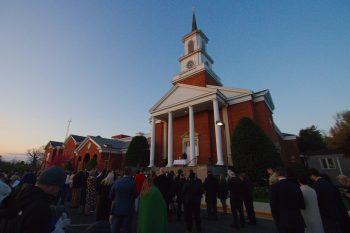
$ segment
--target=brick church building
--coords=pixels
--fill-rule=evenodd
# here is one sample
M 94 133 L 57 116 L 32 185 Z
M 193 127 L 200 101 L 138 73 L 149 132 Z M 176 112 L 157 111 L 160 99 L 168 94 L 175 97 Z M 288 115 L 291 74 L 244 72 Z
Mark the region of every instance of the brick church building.
M 232 165 L 230 139 L 239 120 L 243 117 L 249 117 L 258 125 L 273 142 L 278 150 L 285 165 L 300 161 L 299 152 L 296 140 L 296 136 L 282 133 L 274 123 L 273 116 L 274 105 L 269 90 L 255 91 L 237 88 L 225 87 L 213 70 L 214 61 L 207 52 L 208 37 L 197 27 L 195 16 L 193 12 L 192 31 L 181 39 L 184 46 L 184 55 L 179 59 L 180 65 L 180 72 L 172 78 L 172 88 L 150 109 L 151 123 L 152 127 L 150 149 L 150 167 L 165 165 L 170 168 L 185 152 L 187 155 L 187 166 L 206 165 L 209 161 L 217 165 Z

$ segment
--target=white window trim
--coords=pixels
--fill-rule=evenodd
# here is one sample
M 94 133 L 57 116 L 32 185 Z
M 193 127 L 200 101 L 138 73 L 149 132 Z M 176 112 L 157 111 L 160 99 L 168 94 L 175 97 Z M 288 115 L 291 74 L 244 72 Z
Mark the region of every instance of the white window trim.
M 332 170 L 336 169 L 335 159 L 333 158 L 326 157 L 324 158 L 320 158 L 320 164 L 322 169 L 325 170 Z M 330 165 L 328 161 L 330 159 L 331 159 L 333 163 L 333 167 L 330 167 Z M 322 160 L 324 160 L 326 163 L 327 167 L 324 167 Z
M 189 139 L 188 135 L 187 135 L 183 137 L 182 140 L 182 153 L 186 152 L 187 154 L 186 149 L 186 143 L 189 143 L 190 139 Z M 198 157 L 199 155 L 199 142 L 198 135 L 196 135 L 195 138 L 195 156 Z M 187 156 L 190 156 L 188 153 Z

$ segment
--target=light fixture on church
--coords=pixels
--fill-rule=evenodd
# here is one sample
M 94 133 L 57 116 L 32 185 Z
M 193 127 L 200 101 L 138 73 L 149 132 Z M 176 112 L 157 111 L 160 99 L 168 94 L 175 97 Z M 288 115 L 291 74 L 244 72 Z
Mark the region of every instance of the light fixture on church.
M 216 125 L 220 126 L 224 126 L 224 123 L 222 121 L 218 120 L 217 122 L 216 120 Z

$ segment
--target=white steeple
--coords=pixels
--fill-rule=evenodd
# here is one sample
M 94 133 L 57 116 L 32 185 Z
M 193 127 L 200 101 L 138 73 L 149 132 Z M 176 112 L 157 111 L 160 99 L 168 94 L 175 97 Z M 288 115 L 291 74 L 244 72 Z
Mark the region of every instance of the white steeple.
M 197 27 L 196 19 L 194 10 L 193 9 L 192 22 L 192 31 L 181 39 L 184 46 L 184 54 L 179 58 L 180 66 L 180 73 L 173 78 L 173 83 L 174 83 L 200 71 L 205 70 L 211 73 L 216 80 L 220 83 L 219 79 L 212 70 L 212 65 L 214 62 L 207 52 L 206 48 L 207 42 L 208 44 L 208 39 L 204 33 L 200 30 Z

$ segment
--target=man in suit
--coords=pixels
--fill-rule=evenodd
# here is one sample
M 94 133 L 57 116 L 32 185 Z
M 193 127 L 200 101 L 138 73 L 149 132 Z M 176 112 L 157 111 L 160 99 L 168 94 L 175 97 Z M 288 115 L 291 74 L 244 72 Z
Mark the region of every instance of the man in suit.
M 241 180 L 236 176 L 235 172 L 228 170 L 228 179 L 227 184 L 230 195 L 230 202 L 231 210 L 233 217 L 233 224 L 231 225 L 233 228 L 237 228 L 241 227 L 241 228 L 245 227 L 245 222 L 243 208 L 243 185 Z
M 337 233 L 341 232 L 340 228 L 340 224 L 339 220 L 341 219 L 340 209 L 337 200 L 338 200 L 336 188 L 329 182 L 324 178 L 320 174 L 317 169 L 312 168 L 308 170 L 309 175 L 309 179 L 313 181 L 312 188 L 316 191 L 319 207 L 321 217 L 324 228 L 325 233 Z
M 207 205 L 207 210 L 208 220 L 217 220 L 217 197 L 219 188 L 219 184 L 217 179 L 213 175 L 211 171 L 207 171 L 207 176 L 204 183 L 205 196 L 205 200 Z
M 194 216 L 196 227 L 197 232 L 201 232 L 200 206 L 202 196 L 203 192 L 203 189 L 201 180 L 196 177 L 195 173 L 191 170 L 188 179 L 185 183 L 183 187 L 183 192 L 184 208 L 187 227 L 187 232 L 192 232 L 193 216 Z
M 110 198 L 112 201 L 112 206 L 110 215 L 111 233 L 119 233 L 124 224 L 124 232 L 131 233 L 132 220 L 133 214 L 135 210 L 135 199 L 137 195 L 136 186 L 134 181 L 131 176 L 131 168 L 125 168 L 124 175 L 121 179 L 117 180 L 113 185 L 110 192 Z
M 304 233 L 305 223 L 301 214 L 301 209 L 305 209 L 304 199 L 301 191 L 298 185 L 290 181 L 286 177 L 286 170 L 283 168 L 279 168 L 275 171 L 278 181 L 271 186 L 270 193 L 270 203 L 272 215 L 274 219 L 279 233 Z

